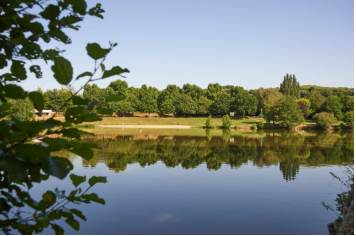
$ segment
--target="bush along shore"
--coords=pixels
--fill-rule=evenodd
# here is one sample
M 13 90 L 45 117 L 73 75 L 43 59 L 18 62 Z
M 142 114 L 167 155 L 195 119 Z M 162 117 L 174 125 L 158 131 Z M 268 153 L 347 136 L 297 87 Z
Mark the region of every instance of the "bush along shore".
M 348 189 L 339 194 L 337 194 L 337 198 L 335 200 L 336 204 L 335 208 L 322 202 L 322 205 L 328 210 L 335 212 L 339 216 L 336 220 L 332 222 L 327 225 L 328 229 L 330 235 L 354 235 L 354 171 L 353 166 L 347 166 L 344 173 L 348 176 L 346 181 L 332 173 L 333 178 L 341 182 L 343 186 Z

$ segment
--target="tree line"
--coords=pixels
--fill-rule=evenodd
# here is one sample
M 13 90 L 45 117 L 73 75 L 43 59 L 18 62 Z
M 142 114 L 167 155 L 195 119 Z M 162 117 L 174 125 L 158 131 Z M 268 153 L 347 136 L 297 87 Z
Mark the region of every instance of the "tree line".
M 161 91 L 154 87 L 143 85 L 139 88 L 129 87 L 127 82 L 123 80 L 117 80 L 110 83 L 108 87 L 102 89 L 95 83 L 86 85 L 80 97 L 88 102 L 87 107 L 89 111 L 96 111 L 100 109 L 107 109 L 121 116 L 129 116 L 136 112 L 147 113 L 158 113 L 162 116 L 171 115 L 184 117 L 195 116 L 222 116 L 234 112 L 236 116 L 252 116 L 261 115 L 266 119 L 267 123 L 278 124 L 284 127 L 291 127 L 303 123 L 305 119 L 312 118 L 319 119 L 322 126 L 330 127 L 333 122 L 344 120 L 349 126 L 353 126 L 353 108 L 354 104 L 353 97 L 355 91 L 351 88 L 331 88 L 316 86 L 300 86 L 295 75 L 286 74 L 278 88 L 261 88 L 247 91 L 243 87 L 230 85 L 224 86 L 217 83 L 210 83 L 206 89 L 187 83 L 181 87 L 174 85 L 169 85 Z M 63 112 L 69 107 L 73 106 L 70 101 L 64 108 L 62 104 L 70 97 L 74 90 L 72 87 L 64 87 L 60 89 L 51 89 L 44 92 L 40 89 L 37 90 L 43 94 L 45 107 L 54 111 Z M 21 101 L 18 107 L 23 110 L 31 110 L 31 102 Z M 120 101 L 108 101 L 106 97 L 117 96 L 121 97 Z

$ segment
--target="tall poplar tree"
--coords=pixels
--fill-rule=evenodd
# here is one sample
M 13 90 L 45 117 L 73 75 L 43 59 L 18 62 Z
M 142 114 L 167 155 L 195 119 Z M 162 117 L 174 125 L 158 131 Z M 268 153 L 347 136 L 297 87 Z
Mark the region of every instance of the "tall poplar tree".
M 280 85 L 280 92 L 285 95 L 290 96 L 297 98 L 301 97 L 300 96 L 300 87 L 295 75 L 290 75 L 287 73 L 284 77 L 283 81 Z

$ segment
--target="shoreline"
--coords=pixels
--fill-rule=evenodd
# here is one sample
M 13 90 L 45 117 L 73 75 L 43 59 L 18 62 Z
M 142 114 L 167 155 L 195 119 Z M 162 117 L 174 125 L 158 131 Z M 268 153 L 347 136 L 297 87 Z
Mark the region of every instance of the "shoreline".
M 150 129 L 164 129 L 162 128 L 169 129 L 188 129 L 193 128 L 193 126 L 181 125 L 97 125 L 97 127 L 110 128 L 121 128 L 125 129 L 126 128 L 128 129 L 133 128 Z

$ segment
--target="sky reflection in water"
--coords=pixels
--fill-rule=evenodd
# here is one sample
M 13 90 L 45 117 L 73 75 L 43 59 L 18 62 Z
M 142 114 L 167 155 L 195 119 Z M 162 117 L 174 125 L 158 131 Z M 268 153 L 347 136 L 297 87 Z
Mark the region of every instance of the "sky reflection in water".
M 334 205 L 334 200 L 342 185 L 330 176 L 330 171 L 343 177 L 344 163 L 353 163 L 353 134 L 305 133 L 301 134 L 283 133 L 248 133 L 242 134 L 235 131 L 229 133 L 213 130 L 209 135 L 202 131 L 146 131 L 100 130 L 94 130 L 97 135 L 86 140 L 97 143 L 101 148 L 95 151 L 94 158 L 90 161 L 83 160 L 79 157 L 65 153 L 59 153 L 72 160 L 75 167 L 74 173 L 81 175 L 103 175 L 108 177 L 108 184 L 96 185 L 94 191 L 107 201 L 105 206 L 96 204 L 84 205 L 79 207 L 87 217 L 87 222 L 81 221 L 81 230 L 77 232 L 65 226 L 66 234 L 293 234 L 327 234 L 326 224 L 334 219 L 336 215 L 325 210 L 321 205 L 321 201 Z M 70 180 L 60 181 L 54 178 L 36 187 L 32 194 L 38 196 L 48 189 L 52 189 L 57 186 L 61 189 L 71 190 Z M 183 132 L 198 132 L 193 134 Z

